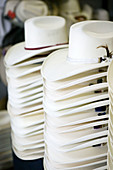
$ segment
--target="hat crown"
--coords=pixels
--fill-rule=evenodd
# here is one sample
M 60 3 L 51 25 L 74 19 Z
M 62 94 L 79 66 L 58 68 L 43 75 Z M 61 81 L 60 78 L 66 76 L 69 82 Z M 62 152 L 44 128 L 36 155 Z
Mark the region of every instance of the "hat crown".
M 109 51 L 112 51 L 113 49 L 113 22 L 107 21 L 84 21 L 73 25 L 70 29 L 69 48 L 68 59 L 71 61 L 87 63 L 98 63 L 98 58 L 106 55 L 106 52 L 104 48 L 98 48 L 100 49 L 96 48 L 100 46 L 105 46 L 107 45 L 109 49 Z
M 67 43 L 68 39 L 67 41 L 66 24 L 65 19 L 61 17 L 55 16 L 40 16 L 42 17 L 37 17 L 30 19 L 25 22 L 25 44 L 26 48 L 38 48 L 46 46 L 50 46 L 58 44 Z

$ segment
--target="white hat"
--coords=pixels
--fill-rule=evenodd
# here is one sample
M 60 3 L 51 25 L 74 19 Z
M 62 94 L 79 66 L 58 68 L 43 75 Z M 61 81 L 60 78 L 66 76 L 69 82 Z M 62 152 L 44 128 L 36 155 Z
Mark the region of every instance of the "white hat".
M 105 133 L 109 132 L 107 130 L 107 127 L 105 128 L 94 129 L 94 127 L 91 127 L 89 128 L 76 131 L 72 131 L 72 132 L 65 134 L 66 133 L 62 133 L 62 135 L 57 134 L 59 133 L 54 133 L 54 131 L 50 130 L 53 128 L 49 128 L 47 125 L 45 128 L 45 138 L 49 138 L 47 139 L 51 138 L 49 139 L 54 140 L 52 143 L 56 144 L 63 147 L 64 146 L 75 143 L 78 143 L 82 141 L 86 141 L 92 138 L 92 139 L 95 138 L 95 135 L 99 136 L 98 135 L 105 132 Z M 75 137 L 76 135 L 76 139 Z M 87 135 L 87 139 L 86 137 Z M 62 140 L 62 144 L 61 142 Z
M 80 126 L 84 124 L 85 123 L 90 123 L 96 120 L 100 121 L 101 123 L 102 119 L 108 118 L 109 116 L 109 115 L 105 113 L 107 112 L 99 112 L 101 113 L 93 112 L 92 114 L 91 110 L 89 113 L 87 110 L 88 114 L 84 112 L 79 112 L 77 115 L 77 113 L 73 116 L 69 116 L 68 114 L 68 118 L 70 121 L 71 122 L 67 121 L 67 123 L 65 119 L 63 119 L 65 117 L 67 116 L 59 117 L 60 120 L 62 117 L 62 120 L 62 121 L 57 120 L 55 116 L 55 120 L 53 124 L 53 122 L 54 118 L 50 118 L 53 116 L 47 116 L 46 114 L 46 119 L 48 122 L 49 126 L 51 126 L 55 128 L 59 128 L 63 129 L 61 128 L 66 128 L 66 126 L 68 127 L 77 125 L 79 124 Z M 72 119 L 73 117 L 73 121 Z
M 55 161 L 49 159 L 47 155 L 45 155 L 44 160 L 44 166 L 45 170 L 50 169 L 50 167 L 54 169 L 55 170 L 59 169 L 60 170 L 64 168 L 66 169 L 64 170 L 73 170 L 82 169 L 87 170 L 96 169 L 94 170 L 98 169 L 96 170 L 103 169 L 103 170 L 108 168 L 107 167 L 106 165 L 105 167 L 106 163 L 106 157 L 104 156 L 105 157 L 100 157 L 96 159 L 84 161 L 84 160 L 81 162 L 72 163 L 68 164 L 60 164 L 56 162 L 53 162 Z M 97 167 L 98 165 L 99 169 Z
M 50 120 L 48 121 L 51 122 L 52 125 L 53 121 L 53 119 L 55 123 L 51 126 L 57 127 L 61 126 L 68 125 L 75 123 L 81 123 L 85 121 L 87 121 L 87 122 L 94 118 L 95 117 L 99 118 L 100 117 L 101 120 L 101 117 L 108 117 L 108 113 L 107 115 L 106 111 L 97 112 L 93 109 L 85 111 L 81 112 L 78 112 L 78 113 L 66 116 L 60 117 L 60 120 L 58 117 L 54 117 L 46 114 L 45 115 L 46 120 Z M 100 114 L 102 116 L 99 116 Z
M 54 150 L 53 151 L 52 147 L 48 149 L 47 150 L 47 154 L 49 158 L 50 156 L 50 159 L 56 161 L 54 162 L 58 162 L 63 164 L 67 163 L 66 164 L 79 162 L 83 160 L 84 160 L 84 161 L 89 159 L 89 160 L 93 158 L 94 160 L 94 158 L 98 158 L 100 154 L 100 156 L 101 158 L 103 154 L 103 156 L 107 153 L 106 150 L 107 150 L 106 146 L 103 147 L 91 147 L 79 150 L 72 152 L 67 152 L 65 155 L 64 153 L 60 154 Z M 53 154 L 53 158 L 52 156 Z
M 24 114 L 28 112 L 32 112 L 37 110 L 37 111 L 42 109 L 43 106 L 41 105 L 33 104 L 35 105 L 24 107 L 26 108 L 18 108 L 18 109 L 17 111 L 16 107 L 12 107 L 9 103 L 8 101 L 8 111 L 10 107 L 10 109 L 11 109 L 14 114 L 15 112 L 15 116 L 16 115 Z
M 19 158 L 23 160 L 32 160 L 42 158 L 44 154 L 44 151 L 40 152 L 42 153 L 37 153 L 37 152 L 36 148 L 33 154 L 33 152 L 29 153 L 31 152 L 28 153 L 27 151 L 27 153 L 23 152 L 19 152 L 14 146 L 13 144 L 12 147 L 14 152 L 17 156 Z M 32 151 L 32 150 L 31 149 L 31 151 Z
M 12 122 L 13 121 L 17 124 L 18 124 L 19 127 L 27 127 L 40 124 L 44 122 L 44 118 L 43 111 L 42 113 L 37 115 L 37 114 L 29 116 L 26 115 L 26 117 L 14 116 L 12 115 L 14 114 L 9 113 L 12 118 Z
M 34 72 L 24 76 L 20 78 L 14 79 L 16 78 L 10 78 L 7 76 L 8 83 L 15 87 L 19 87 L 26 86 L 37 81 L 41 82 L 42 80 L 42 79 L 41 75 L 39 71 L 35 72 Z
M 79 12 L 80 12 L 80 5 L 78 0 L 66 0 L 68 1 L 61 2 L 60 9 L 60 14 L 65 13 L 71 14 L 75 14 Z
M 21 67 L 14 68 L 16 67 L 8 69 L 6 67 L 6 72 L 8 77 L 17 78 L 22 77 L 31 73 L 36 72 L 34 71 L 39 71 L 41 68 L 42 67 L 41 64 L 35 64 L 33 65 L 23 66 L 20 68 Z
M 25 22 L 25 42 L 19 43 L 10 48 L 7 53 L 5 57 L 5 64 L 8 65 L 13 65 L 25 60 L 31 57 L 36 55 L 43 54 L 46 52 L 48 52 L 57 49 L 64 48 L 68 46 L 67 43 L 68 42 L 66 28 L 66 23 L 64 18 L 57 16 L 42 16 L 40 17 L 31 18 Z
M 107 75 L 108 82 L 108 86 L 111 94 L 112 92 L 113 94 L 113 61 L 111 61 L 111 62 L 108 69 L 108 77 Z
M 44 88 L 43 92 L 44 90 L 45 96 L 49 99 L 50 99 L 54 101 L 59 101 L 71 98 L 76 96 L 77 97 L 78 95 L 82 95 L 86 94 L 84 95 L 91 94 L 93 92 L 94 94 L 94 91 L 99 90 L 107 89 L 108 85 L 107 83 L 98 83 L 100 84 L 95 84 L 90 86 L 90 85 L 85 87 L 85 86 L 82 87 L 78 85 L 78 87 L 77 89 L 75 85 L 72 89 L 71 87 L 69 91 L 67 87 L 67 91 L 65 90 L 64 92 L 63 90 L 59 92 L 60 91 L 56 91 L 56 93 L 53 91 L 51 91 L 45 88 Z M 74 88 L 75 86 L 75 90 Z
M 80 107 L 73 107 L 73 109 L 71 108 L 58 111 L 53 111 L 49 109 L 44 105 L 44 109 L 47 114 L 51 116 L 52 115 L 54 115 L 54 117 L 60 117 L 65 116 L 70 114 L 74 114 L 80 112 L 92 109 L 103 106 L 105 106 L 109 105 L 109 100 L 103 100 L 105 101 L 100 101 L 85 105 L 84 105 Z
M 72 25 L 70 29 L 69 50 L 69 52 L 67 49 L 59 50 L 49 55 L 49 56 L 45 61 L 42 67 L 42 74 L 45 79 L 49 79 L 49 81 L 53 81 L 60 80 L 67 77 L 87 71 L 98 68 L 101 68 L 107 66 L 109 62 L 105 62 L 99 63 L 99 58 L 101 58 L 106 55 L 106 50 L 101 48 L 97 49 L 97 47 L 102 46 L 108 46 L 110 53 L 113 49 L 113 22 L 105 21 L 85 21 Z
M 39 0 L 38 1 L 34 0 L 31 1 L 27 0 L 28 1 L 24 0 L 20 2 L 16 8 L 15 13 L 16 13 L 16 17 L 23 22 L 28 19 L 33 17 L 40 16 L 45 16 L 49 14 L 47 13 L 49 13 L 47 4 L 43 1 Z
M 7 69 L 12 68 L 20 68 L 24 66 L 27 66 L 38 63 L 38 64 L 42 64 L 44 60 L 47 56 L 47 54 L 45 55 L 38 55 L 38 59 L 36 55 L 34 58 L 34 56 L 28 59 L 24 60 L 24 62 L 21 62 L 12 66 L 6 65 L 5 65 Z
M 30 145 L 35 144 L 36 144 L 38 140 L 38 142 L 40 142 L 45 139 L 43 139 L 44 136 L 42 132 L 38 134 L 33 135 L 25 137 L 18 136 L 18 135 L 13 133 L 12 131 L 11 134 L 13 137 L 13 138 L 16 142 L 17 143 L 20 145 L 21 143 L 22 146 L 26 145 L 24 146 L 28 145 L 32 144 Z
M 54 91 L 64 89 L 75 85 L 89 81 L 96 79 L 98 80 L 100 78 L 106 77 L 107 75 L 107 67 L 99 73 L 99 69 L 94 70 L 90 70 L 90 72 L 88 71 L 89 72 L 84 72 L 80 74 L 72 76 L 72 77 L 67 78 L 60 81 L 50 82 L 45 79 L 43 79 L 43 83 L 46 88 L 52 90 L 56 90 Z
M 47 99 L 49 98 L 44 97 L 43 102 L 49 109 L 50 107 L 50 110 L 56 111 L 60 110 L 67 109 L 74 107 L 79 107 L 79 106 L 93 102 L 97 102 L 97 101 L 105 99 L 109 97 L 107 92 L 99 94 L 97 93 L 98 94 L 91 93 L 93 94 L 88 93 L 90 94 L 79 95 L 75 97 L 73 97 L 67 100 L 62 100 L 58 102 L 52 102 L 54 101 Z
M 72 148 L 73 143 L 74 144 L 75 144 L 88 141 L 89 140 L 97 138 L 100 136 L 104 136 L 105 134 L 107 135 L 108 133 L 107 126 L 106 129 L 102 128 L 98 129 L 94 129 L 94 127 L 91 127 L 89 128 L 76 131 L 73 131 L 69 133 L 62 133 L 62 135 L 60 135 L 57 133 L 55 133 L 48 129 L 52 129 L 47 127 L 46 126 L 47 132 L 45 129 L 45 140 L 47 143 L 51 143 L 47 145 L 49 145 L 53 143 L 57 148 L 65 148 L 67 146 L 69 147 L 70 144 Z M 50 140 L 51 142 L 48 141 Z

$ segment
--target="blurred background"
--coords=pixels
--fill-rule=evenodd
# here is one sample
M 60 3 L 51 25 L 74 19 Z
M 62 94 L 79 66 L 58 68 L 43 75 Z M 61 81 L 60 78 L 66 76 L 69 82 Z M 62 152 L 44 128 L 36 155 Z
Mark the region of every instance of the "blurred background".
M 7 83 L 5 73 L 4 62 L 3 62 L 5 54 L 10 47 L 15 44 L 24 41 L 24 22 L 28 19 L 37 16 L 57 15 L 65 18 L 67 22 L 67 30 L 69 33 L 69 29 L 72 24 L 82 21 L 87 20 L 106 20 L 113 21 L 113 1 L 111 0 L 0 0 L 0 170 L 9 169 L 13 169 L 13 168 L 10 139 L 10 121 L 7 112 Z

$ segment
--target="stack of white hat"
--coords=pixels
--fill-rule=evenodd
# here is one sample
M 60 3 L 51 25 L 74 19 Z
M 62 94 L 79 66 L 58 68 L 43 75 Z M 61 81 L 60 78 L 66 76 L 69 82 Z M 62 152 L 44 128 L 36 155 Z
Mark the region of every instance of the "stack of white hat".
M 12 153 L 11 149 L 10 134 L 10 120 L 7 110 L 1 110 L 0 113 L 0 169 L 4 169 L 12 167 Z
M 8 83 L 8 111 L 10 115 L 11 120 L 12 136 L 12 141 L 13 149 L 15 153 L 18 157 L 22 159 L 27 160 L 37 159 L 43 157 L 44 153 L 44 140 L 43 136 L 44 120 L 42 101 L 43 92 L 42 81 L 40 70 L 42 66 L 42 63 L 47 55 L 47 54 L 56 49 L 67 47 L 67 36 L 65 26 L 65 22 L 64 18 L 55 16 L 48 16 L 44 17 L 38 17 L 30 19 L 25 22 L 25 42 L 20 43 L 10 48 L 5 57 L 5 62 L 7 79 Z
M 108 85 L 109 97 L 110 101 L 109 114 L 109 119 L 108 134 L 108 169 L 111 170 L 113 169 L 113 60 L 110 64 L 108 71 Z
M 111 59 L 111 53 L 109 52 L 113 50 L 113 22 L 97 21 L 86 21 L 80 23 L 74 24 L 70 29 L 69 49 L 62 49 L 55 52 L 51 53 L 48 57 L 44 62 L 42 66 L 42 73 L 44 85 L 44 97 L 43 101 L 45 114 L 45 126 L 44 130 L 45 148 L 45 154 L 44 161 L 46 170 L 54 170 L 58 169 L 62 170 L 68 170 L 82 169 L 86 170 L 99 169 L 107 169 L 107 151 L 108 117 L 108 105 L 109 107 L 108 90 L 107 92 L 108 87 L 106 78 L 107 76 L 107 70 L 109 63 Z M 100 47 L 105 47 L 107 50 L 107 56 L 105 49 Z

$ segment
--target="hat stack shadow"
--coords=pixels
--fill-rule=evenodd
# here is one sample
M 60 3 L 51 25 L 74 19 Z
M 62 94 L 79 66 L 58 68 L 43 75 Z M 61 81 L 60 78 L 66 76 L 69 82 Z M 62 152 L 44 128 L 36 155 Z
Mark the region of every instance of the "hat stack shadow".
M 45 146 L 44 165 L 46 170 L 58 170 L 56 169 L 63 170 L 68 170 L 82 169 L 86 170 L 99 169 L 107 169 L 107 144 L 108 134 L 109 104 L 109 100 L 107 78 L 107 71 L 109 64 L 111 60 L 106 54 L 105 49 L 96 47 L 108 45 L 110 52 L 113 48 L 112 44 L 113 36 L 112 30 L 113 28 L 113 23 L 105 21 L 86 21 L 84 22 L 78 23 L 71 26 L 70 30 L 69 49 L 61 49 L 54 52 L 49 55 L 47 59 L 43 63 L 41 71 L 43 78 L 43 90 L 44 92 L 43 103 L 45 115 L 44 138 L 45 142 Z M 100 58 L 104 56 L 107 59 L 101 62 Z
M 11 122 L 11 130 L 12 144 L 13 150 L 18 157 L 24 160 L 31 160 L 35 159 L 42 158 L 44 154 L 44 139 L 43 135 L 44 123 L 44 114 L 42 102 L 43 93 L 42 78 L 40 71 L 42 66 L 42 64 L 45 59 L 50 52 L 61 48 L 67 47 L 67 37 L 65 29 L 65 21 L 62 17 L 52 16 L 46 16 L 44 17 L 37 17 L 30 19 L 25 22 L 25 42 L 18 43 L 9 49 L 5 57 L 4 64 L 5 62 L 7 80 L 8 84 L 8 112 L 10 116 Z M 55 37 L 53 36 L 56 30 L 58 31 L 59 36 Z M 51 28 L 51 24 L 56 21 L 56 27 Z M 63 32 L 61 37 L 60 32 L 64 31 Z M 58 26 L 59 32 L 57 28 Z

